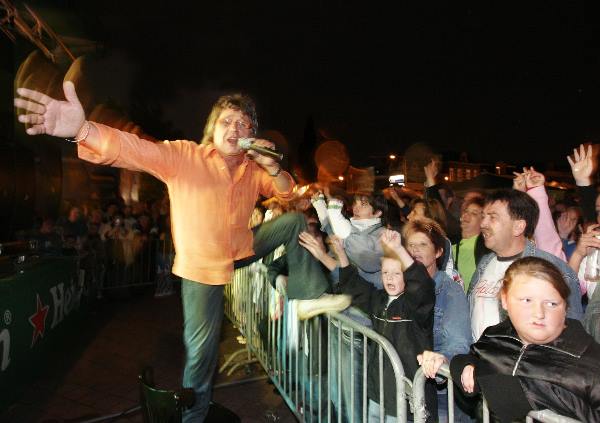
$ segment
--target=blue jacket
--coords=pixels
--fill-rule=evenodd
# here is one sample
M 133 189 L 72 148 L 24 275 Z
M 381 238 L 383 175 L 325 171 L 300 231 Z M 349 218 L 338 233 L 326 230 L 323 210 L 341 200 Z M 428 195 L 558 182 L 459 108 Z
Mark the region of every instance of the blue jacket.
M 469 350 L 471 343 L 471 331 L 469 307 L 467 300 L 462 287 L 458 283 L 454 281 L 443 271 L 438 270 L 434 276 L 435 286 L 435 298 L 433 336 L 434 351 L 442 354 L 450 361 L 456 354 L 466 354 Z
M 581 298 L 582 297 L 577 274 L 569 267 L 567 263 L 555 256 L 544 251 L 537 249 L 531 241 L 527 240 L 525 248 L 521 257 L 535 256 L 547 260 L 556 266 L 561 272 L 571 291 L 568 301 L 567 317 L 581 321 L 583 317 L 583 310 Z M 479 282 L 487 266 L 496 255 L 493 251 L 483 257 L 479 263 L 473 275 L 468 291 L 467 295 L 471 312 L 472 312 L 474 303 L 474 297 L 472 294 L 474 289 Z M 501 309 L 499 314 L 505 317 L 505 312 Z M 502 308 L 499 300 L 499 307 Z

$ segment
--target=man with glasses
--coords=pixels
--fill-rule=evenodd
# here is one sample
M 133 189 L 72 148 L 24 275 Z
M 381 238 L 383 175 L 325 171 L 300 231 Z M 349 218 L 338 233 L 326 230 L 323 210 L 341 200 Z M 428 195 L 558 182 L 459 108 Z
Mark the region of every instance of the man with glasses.
M 165 183 L 168 187 L 171 204 L 172 231 L 176 254 L 172 273 L 182 277 L 182 296 L 184 320 L 184 339 L 187 355 L 182 384 L 196 391 L 196 403 L 184 416 L 184 421 L 203 421 L 208 413 L 213 375 L 218 360 L 218 345 L 223 312 L 223 287 L 230 281 L 234 267 L 240 267 L 266 255 L 281 244 L 285 244 L 289 268 L 288 297 L 299 299 L 319 298 L 329 287 L 320 265 L 298 242 L 298 234 L 306 229 L 305 217 L 296 213 L 289 213 L 261 226 L 254 234 L 247 227 L 257 198 L 275 196 L 284 200 L 292 198 L 293 179 L 275 160 L 252 151 L 247 154 L 238 145 L 238 139 L 256 136 L 257 122 L 254 102 L 248 97 L 237 94 L 219 98 L 208 117 L 201 145 L 191 141 L 167 141 L 156 143 L 144 140 L 133 134 L 88 121 L 71 82 L 66 80 L 63 87 L 66 101 L 60 101 L 33 90 L 18 88 L 14 106 L 25 110 L 18 120 L 28 125 L 26 131 L 28 135 L 45 134 L 65 138 L 77 144 L 79 157 L 93 163 L 148 172 Z M 323 305 L 328 309 L 342 309 L 348 305 L 345 298 L 326 298 Z M 274 143 L 259 139 L 254 142 L 261 147 L 273 148 Z

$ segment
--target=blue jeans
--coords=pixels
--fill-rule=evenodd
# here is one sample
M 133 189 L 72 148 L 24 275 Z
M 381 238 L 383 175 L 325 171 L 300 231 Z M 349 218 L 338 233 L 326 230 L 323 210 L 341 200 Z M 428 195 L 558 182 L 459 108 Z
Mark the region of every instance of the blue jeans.
M 447 389 L 443 389 L 437 391 L 438 407 L 437 409 L 438 413 L 438 423 L 448 423 L 448 394 Z M 460 408 L 455 399 L 454 408 L 454 423 L 471 423 L 473 420 Z M 458 389 L 453 390 L 456 396 Z
M 343 328 L 341 332 L 341 344 L 338 339 L 338 327 L 331 325 L 331 335 L 330 378 L 331 400 L 337 413 L 341 415 L 342 422 L 347 423 L 353 421 L 357 423 L 362 421 L 363 406 L 362 402 L 363 386 L 363 337 L 359 334 L 355 332 L 353 336 L 354 340 L 351 346 L 351 334 L 349 328 Z M 340 372 L 341 382 L 338 387 L 338 372 Z M 351 384 L 351 378 L 352 374 L 354 378 Z M 353 350 L 353 355 L 351 359 L 351 350 Z M 340 395 L 341 402 L 337 399 Z M 354 399 L 351 398 L 353 391 Z
M 182 279 L 182 293 L 184 328 L 183 338 L 186 351 L 186 360 L 183 377 L 183 387 L 195 389 L 196 397 L 195 405 L 184 413 L 183 422 L 201 422 L 206 418 L 211 397 L 212 379 L 218 360 L 218 352 L 220 332 L 223 315 L 223 285 L 208 285 L 198 282 Z M 298 234 L 306 229 L 306 220 L 301 213 L 287 213 L 258 227 L 254 231 L 254 250 L 256 255 L 234 262 L 235 268 L 243 267 L 265 256 L 281 245 L 285 245 L 289 271 L 288 288 L 288 297 L 303 299 L 317 298 L 329 289 L 329 283 L 318 261 L 303 247 L 298 242 Z
M 203 422 L 207 414 L 211 397 L 213 375 L 217 365 L 220 333 L 223 316 L 223 285 L 208 285 L 184 279 L 182 279 L 182 295 L 184 326 L 183 337 L 186 353 L 186 359 L 183 376 L 183 387 L 192 388 L 195 392 L 196 401 L 193 407 L 184 411 L 183 422 Z

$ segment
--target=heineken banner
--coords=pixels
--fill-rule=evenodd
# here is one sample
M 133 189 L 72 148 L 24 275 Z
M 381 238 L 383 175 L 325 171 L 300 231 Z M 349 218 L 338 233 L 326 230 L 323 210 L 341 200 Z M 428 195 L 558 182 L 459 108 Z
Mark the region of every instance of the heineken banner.
M 14 275 L 0 279 L 0 409 L 4 408 L 16 399 L 20 393 L 45 366 L 50 365 L 46 359 L 51 352 L 65 348 L 64 340 L 66 336 L 78 336 L 69 330 L 72 322 L 76 321 L 87 302 L 84 273 L 79 271 L 77 257 L 44 257 L 28 259 L 26 263 L 19 265 Z

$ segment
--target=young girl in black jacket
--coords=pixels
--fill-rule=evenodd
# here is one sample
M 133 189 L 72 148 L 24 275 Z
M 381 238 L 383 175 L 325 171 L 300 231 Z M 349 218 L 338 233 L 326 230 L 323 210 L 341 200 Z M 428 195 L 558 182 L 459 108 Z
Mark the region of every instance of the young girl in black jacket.
M 530 410 L 549 409 L 559 414 L 587 422 L 600 422 L 600 347 L 584 329 L 579 321 L 566 318 L 569 288 L 563 279 L 559 270 L 549 262 L 537 257 L 526 257 L 516 261 L 507 269 L 501 294 L 502 307 L 508 312 L 508 318 L 502 322 L 486 329 L 478 341 L 472 345 L 470 354 L 455 356 L 451 363 L 451 371 L 454 382 L 469 395 L 482 391 L 494 416 L 503 423 L 523 418 Z

